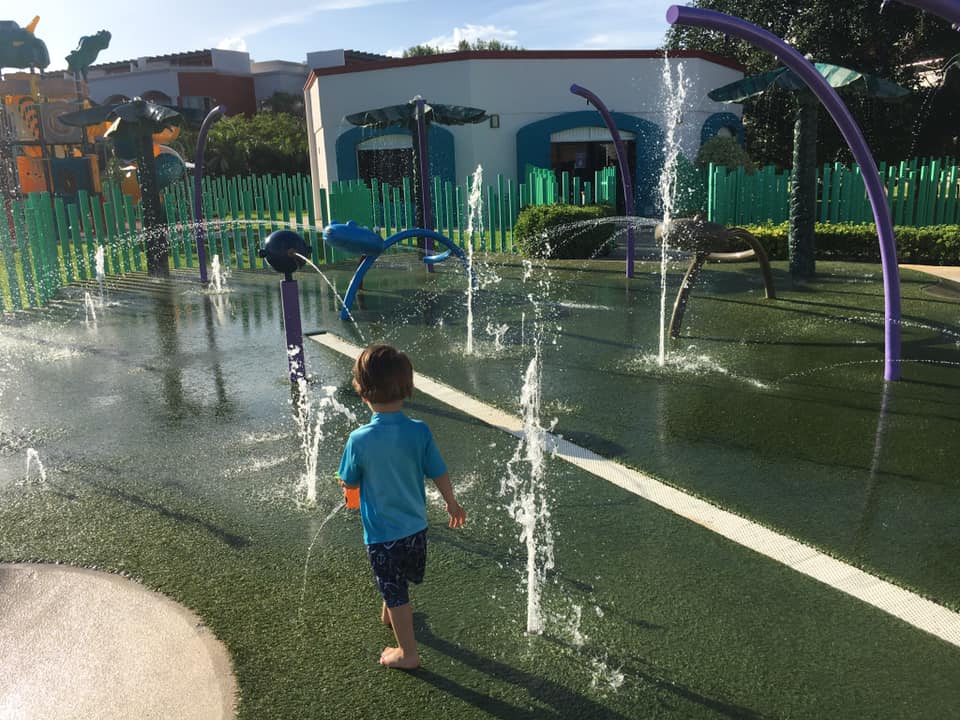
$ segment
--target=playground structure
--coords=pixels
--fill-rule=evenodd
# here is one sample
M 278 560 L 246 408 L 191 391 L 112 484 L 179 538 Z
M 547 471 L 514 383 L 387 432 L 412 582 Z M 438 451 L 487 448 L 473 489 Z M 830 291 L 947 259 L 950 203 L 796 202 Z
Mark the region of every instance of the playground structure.
M 111 141 L 113 118 L 79 127 L 64 120 L 71 115 L 92 109 L 86 86 L 87 71 L 99 53 L 108 47 L 112 35 L 105 30 L 81 38 L 76 49 L 65 58 L 74 79 L 44 75 L 43 70 L 50 62 L 45 44 L 33 33 L 40 19 L 36 18 L 24 29 L 12 21 L 0 22 L 0 68 L 9 67 L 30 71 L 4 74 L 0 80 L 0 188 L 7 199 L 45 191 L 72 203 L 80 191 L 92 194 L 102 193 L 101 178 L 107 174 L 115 156 L 120 165 L 112 171 L 121 173 L 119 180 L 123 193 L 139 202 L 141 193 L 135 147 Z M 186 169 L 184 159 L 167 145 L 178 137 L 180 128 L 169 128 L 153 136 L 152 151 L 157 167 L 158 182 L 161 189 L 183 175 Z
M 103 136 L 106 128 L 97 127 L 86 130 L 65 125 L 61 119 L 63 115 L 82 109 L 83 103 L 77 101 L 75 84 L 61 78 L 43 77 L 26 73 L 7 73 L 0 83 L 0 184 L 7 194 L 28 194 L 34 192 L 50 192 L 69 199 L 74 198 L 78 190 L 99 193 L 102 163 L 93 150 L 97 138 Z

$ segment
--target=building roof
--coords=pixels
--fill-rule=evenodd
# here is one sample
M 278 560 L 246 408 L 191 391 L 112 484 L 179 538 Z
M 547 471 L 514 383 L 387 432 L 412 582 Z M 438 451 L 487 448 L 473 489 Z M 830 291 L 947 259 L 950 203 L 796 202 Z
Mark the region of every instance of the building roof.
M 349 49 L 343 50 L 346 64 L 357 63 L 382 62 L 396 59 L 391 56 Z
M 490 60 L 519 59 L 536 60 L 540 59 L 575 60 L 602 59 L 614 60 L 619 59 L 662 59 L 665 55 L 670 58 L 696 58 L 705 60 L 743 72 L 745 66 L 730 58 L 705 51 L 679 50 L 670 50 L 665 53 L 661 50 L 513 50 L 509 51 L 462 51 L 404 58 L 389 57 L 379 61 L 374 60 L 352 63 L 348 62 L 346 65 L 311 69 L 304 89 L 310 89 L 317 77 L 357 72 L 363 72 L 404 67 L 471 60 Z M 387 56 L 373 56 L 383 58 Z
M 210 67 L 213 63 L 211 49 L 203 49 L 148 57 L 144 58 L 148 64 L 162 62 L 174 66 L 197 67 Z M 115 61 L 91 65 L 90 69 L 102 70 L 107 73 L 119 71 L 124 72 L 129 70 L 131 64 L 137 62 L 142 58 L 136 58 L 125 60 Z

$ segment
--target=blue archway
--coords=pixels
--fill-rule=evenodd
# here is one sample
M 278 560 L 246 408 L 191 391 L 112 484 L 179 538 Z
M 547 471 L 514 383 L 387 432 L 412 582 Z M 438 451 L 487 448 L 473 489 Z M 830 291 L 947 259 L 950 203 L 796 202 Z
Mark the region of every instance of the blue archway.
M 339 135 L 336 141 L 336 156 L 338 179 L 343 180 L 359 179 L 357 147 L 363 141 L 385 135 L 407 135 L 412 137 L 413 133 L 409 129 L 401 127 L 393 127 L 382 129 L 355 127 Z M 442 181 L 455 181 L 455 152 L 453 135 L 449 130 L 432 123 L 428 128 L 430 175 L 435 177 L 439 176 Z
M 745 132 L 741 119 L 735 114 L 728 112 L 718 112 L 709 116 L 704 123 L 701 130 L 701 146 L 709 140 L 716 136 L 719 131 L 724 128 L 728 129 L 742 147 L 745 147 Z
M 664 162 L 663 151 L 664 134 L 662 129 L 652 122 L 624 113 L 610 112 L 619 131 L 635 133 L 634 188 L 637 214 L 643 216 L 654 216 L 659 206 L 658 182 Z M 550 137 L 552 133 L 579 127 L 598 127 L 607 129 L 599 115 L 593 110 L 564 113 L 531 123 L 519 129 L 516 136 L 518 177 L 523 178 L 526 165 L 549 168 L 551 163 Z

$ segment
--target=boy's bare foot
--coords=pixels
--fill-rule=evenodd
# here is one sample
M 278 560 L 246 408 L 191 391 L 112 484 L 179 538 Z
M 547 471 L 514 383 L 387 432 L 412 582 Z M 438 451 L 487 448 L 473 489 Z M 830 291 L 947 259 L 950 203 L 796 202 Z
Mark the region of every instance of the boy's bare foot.
M 408 670 L 418 669 L 420 662 L 419 656 L 405 657 L 399 647 L 388 647 L 383 650 L 379 661 L 381 665 L 392 668 Z
M 382 608 L 381 620 L 384 625 L 391 626 L 391 623 L 386 603 L 384 601 Z

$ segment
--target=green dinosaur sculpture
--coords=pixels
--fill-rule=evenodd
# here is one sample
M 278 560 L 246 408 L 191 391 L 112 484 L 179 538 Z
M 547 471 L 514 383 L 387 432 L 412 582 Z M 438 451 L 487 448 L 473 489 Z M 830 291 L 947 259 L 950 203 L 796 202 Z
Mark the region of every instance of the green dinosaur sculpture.
M 94 35 L 81 37 L 77 48 L 69 53 L 66 57 L 69 70 L 74 73 L 81 73 L 86 81 L 88 69 L 96 59 L 99 53 L 108 47 L 112 37 L 110 32 L 106 30 L 101 30 Z
M 50 64 L 49 54 L 45 43 L 33 34 L 37 19 L 26 28 L 21 28 L 15 21 L 0 21 L 0 69 L 5 67 L 22 69 L 34 67 L 43 70 Z

